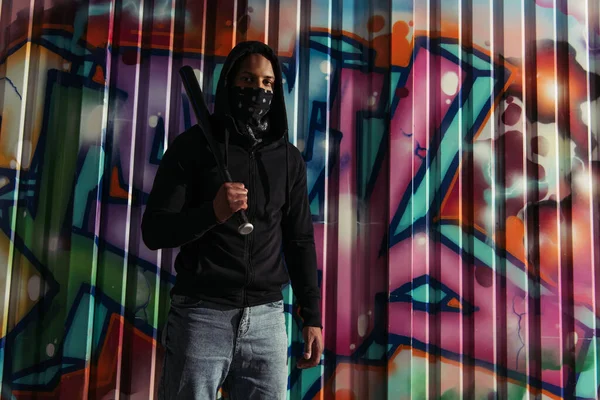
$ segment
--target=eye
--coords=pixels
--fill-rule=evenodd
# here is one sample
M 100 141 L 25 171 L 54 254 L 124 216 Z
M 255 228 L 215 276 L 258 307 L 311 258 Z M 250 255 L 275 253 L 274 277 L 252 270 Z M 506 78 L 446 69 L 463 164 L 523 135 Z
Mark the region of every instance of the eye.
M 434 314 L 438 312 L 452 312 L 461 313 L 467 315 L 479 310 L 449 288 L 427 274 L 414 279 L 412 282 L 404 284 L 390 293 L 390 302 L 407 302 L 412 303 L 414 309 Z
M 263 82 L 264 84 L 264 85 L 268 86 L 272 86 L 273 82 L 269 80 L 267 80 Z

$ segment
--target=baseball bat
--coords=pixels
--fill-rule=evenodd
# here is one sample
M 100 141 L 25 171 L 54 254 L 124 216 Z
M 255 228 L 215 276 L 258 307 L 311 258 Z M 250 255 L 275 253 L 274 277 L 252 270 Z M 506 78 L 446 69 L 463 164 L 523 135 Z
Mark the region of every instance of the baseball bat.
M 189 66 L 183 66 L 179 71 L 185 89 L 198 123 L 216 160 L 217 167 L 224 182 L 232 182 L 231 176 L 227 168 L 224 164 L 220 150 L 215 141 L 212 132 L 210 118 L 210 114 L 206 105 L 203 94 L 193 69 Z M 248 235 L 254 230 L 254 226 L 250 223 L 244 210 L 239 210 L 242 221 L 238 228 L 238 232 L 242 235 Z

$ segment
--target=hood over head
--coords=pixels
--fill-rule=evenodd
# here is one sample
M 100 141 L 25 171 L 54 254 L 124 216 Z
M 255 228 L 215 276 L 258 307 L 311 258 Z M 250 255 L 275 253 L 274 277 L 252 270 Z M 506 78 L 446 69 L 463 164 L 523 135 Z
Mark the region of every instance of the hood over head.
M 219 121 L 233 120 L 229 97 L 233 79 L 242 60 L 247 56 L 251 54 L 259 54 L 268 59 L 271 63 L 275 77 L 275 81 L 273 87 L 273 100 L 268 114 L 270 125 L 270 135 L 271 140 L 278 140 L 287 135 L 288 125 L 282 79 L 282 69 L 279 61 L 273 50 L 267 45 L 261 42 L 255 41 L 242 42 L 235 46 L 229 54 L 224 63 L 217 86 L 214 110 L 214 115 Z

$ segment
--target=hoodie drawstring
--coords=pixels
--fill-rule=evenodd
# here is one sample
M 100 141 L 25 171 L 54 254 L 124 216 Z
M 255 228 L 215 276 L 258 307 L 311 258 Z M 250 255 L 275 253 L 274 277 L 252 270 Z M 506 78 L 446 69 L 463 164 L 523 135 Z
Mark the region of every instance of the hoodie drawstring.
M 228 128 L 225 128 L 225 140 L 224 159 L 224 164 L 226 171 L 228 168 L 229 148 L 229 132 Z

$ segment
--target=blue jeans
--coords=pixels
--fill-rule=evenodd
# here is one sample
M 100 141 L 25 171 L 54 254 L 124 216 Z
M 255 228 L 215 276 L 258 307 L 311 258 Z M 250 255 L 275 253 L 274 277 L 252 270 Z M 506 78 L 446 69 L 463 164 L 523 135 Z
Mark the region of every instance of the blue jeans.
M 245 399 L 264 399 L 277 400 L 286 398 L 288 373 L 287 362 L 287 349 L 288 345 L 283 305 L 282 301 L 259 306 L 239 309 L 227 307 L 185 296 L 174 295 L 172 301 L 163 336 L 163 341 L 166 351 L 159 391 L 158 400 L 173 400 L 177 399 L 194 400 L 216 400 L 220 386 L 232 400 Z

